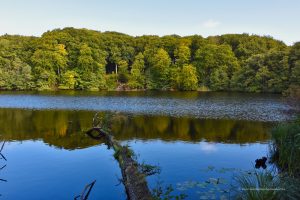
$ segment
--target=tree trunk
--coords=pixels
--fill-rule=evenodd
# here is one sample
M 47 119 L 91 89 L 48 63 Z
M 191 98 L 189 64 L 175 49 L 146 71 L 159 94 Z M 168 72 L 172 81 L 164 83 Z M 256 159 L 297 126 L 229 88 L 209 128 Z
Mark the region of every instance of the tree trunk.
M 113 148 L 115 152 L 114 156 L 118 162 L 121 169 L 122 177 L 122 181 L 125 187 L 127 196 L 129 200 L 148 200 L 153 199 L 146 180 L 146 175 L 140 172 L 138 168 L 138 163 L 132 158 L 132 154 L 131 150 L 127 147 L 121 146 L 114 138 L 114 137 L 101 129 L 96 127 L 95 127 L 86 132 L 92 138 L 96 139 L 102 136 L 105 137 L 108 146 Z M 99 136 L 93 136 L 91 133 L 95 131 L 98 132 Z

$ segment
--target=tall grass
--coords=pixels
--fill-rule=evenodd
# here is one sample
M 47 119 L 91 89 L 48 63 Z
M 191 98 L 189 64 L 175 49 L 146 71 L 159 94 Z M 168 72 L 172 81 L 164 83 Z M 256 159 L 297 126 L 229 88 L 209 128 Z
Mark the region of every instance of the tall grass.
M 279 191 L 278 194 L 278 199 L 299 200 L 300 198 L 300 182 L 299 178 L 297 178 L 291 177 L 284 173 L 282 173 L 280 179 L 280 187 L 284 189 L 283 191 Z
M 272 130 L 272 135 L 273 141 L 270 147 L 270 153 L 271 161 L 276 165 L 278 170 L 274 173 L 267 170 L 262 171 L 256 170 L 251 173 L 241 174 L 236 177 L 237 181 L 242 189 L 242 190 L 237 193 L 237 199 L 274 199 L 287 199 L 296 200 L 300 199 L 300 118 L 294 122 L 290 123 L 280 124 Z
M 276 176 L 272 173 L 269 171 L 264 171 L 254 170 L 253 172 L 249 173 L 243 173 L 236 177 L 237 182 L 239 183 L 240 189 L 237 193 L 236 199 L 260 200 L 268 199 L 272 200 L 273 199 L 278 199 L 278 191 L 282 189 L 278 186 L 280 186 L 280 182 L 277 176 Z
M 240 190 L 238 190 L 236 194 L 237 194 L 235 199 L 260 200 L 265 200 L 263 199 L 271 200 L 275 199 L 284 200 L 288 199 L 291 200 L 300 200 L 300 180 L 296 178 L 291 177 L 284 173 L 280 174 L 266 170 L 263 171 L 255 170 L 254 173 L 250 173 L 241 174 L 235 178 L 238 184 L 239 184 Z
M 278 125 L 277 127 L 273 129 L 272 134 L 273 139 L 273 143 L 270 150 L 271 155 L 271 159 L 278 167 L 280 171 L 286 173 L 291 177 L 300 178 L 300 120 L 297 120 L 296 122 Z

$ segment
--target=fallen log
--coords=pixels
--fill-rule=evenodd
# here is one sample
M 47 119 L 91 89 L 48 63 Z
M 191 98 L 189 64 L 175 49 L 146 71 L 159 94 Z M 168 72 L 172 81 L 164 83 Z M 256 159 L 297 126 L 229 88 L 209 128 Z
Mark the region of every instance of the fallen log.
M 105 131 L 98 127 L 95 127 L 87 131 L 87 135 L 88 135 L 94 139 L 100 139 L 104 137 L 106 141 L 108 146 L 113 148 L 115 152 L 114 155 L 115 158 L 118 162 L 121 169 L 122 179 L 122 183 L 124 184 L 127 196 L 129 200 L 148 200 L 153 199 L 146 180 L 146 175 L 139 170 L 138 164 L 132 157 L 133 153 L 127 146 L 123 146 L 118 143 L 111 134 L 109 134 Z M 93 132 L 97 132 L 98 135 L 94 136 Z

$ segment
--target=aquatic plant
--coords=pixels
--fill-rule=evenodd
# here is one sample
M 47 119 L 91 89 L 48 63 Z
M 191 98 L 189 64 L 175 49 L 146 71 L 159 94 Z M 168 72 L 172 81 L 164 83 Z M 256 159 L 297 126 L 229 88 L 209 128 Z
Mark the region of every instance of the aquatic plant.
M 240 173 L 241 171 L 240 169 L 234 168 L 217 168 L 213 166 L 208 166 L 207 168 L 199 170 L 209 175 L 209 178 L 204 179 L 200 180 L 191 180 L 178 183 L 177 182 L 177 187 L 176 189 L 180 191 L 187 191 L 191 189 L 195 190 L 200 199 L 231 199 L 233 198 L 236 191 L 237 185 L 233 181 L 232 182 L 234 173 Z
M 187 198 L 188 196 L 185 194 L 179 194 L 177 195 L 173 194 L 175 190 L 172 185 L 163 186 L 162 181 L 158 181 L 156 186 L 152 191 L 152 196 L 154 200 L 182 200 Z
M 272 199 L 277 199 L 278 195 L 278 191 L 283 190 L 285 189 L 280 188 L 280 181 L 278 177 L 279 176 L 274 175 L 273 172 L 266 170 L 254 170 L 253 172 L 243 173 L 242 173 L 235 177 L 236 180 L 240 187 L 237 192 L 236 195 L 236 199 L 246 199 L 250 200 L 267 199 L 271 200 Z

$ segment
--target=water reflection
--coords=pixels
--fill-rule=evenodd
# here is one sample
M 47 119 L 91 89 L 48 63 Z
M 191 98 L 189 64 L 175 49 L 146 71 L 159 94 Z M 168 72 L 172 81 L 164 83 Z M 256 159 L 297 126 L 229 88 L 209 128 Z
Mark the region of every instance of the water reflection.
M 239 144 L 261 142 L 266 142 L 269 138 L 268 132 L 272 124 L 264 122 L 244 121 L 232 120 L 199 119 L 183 117 L 179 118 L 174 117 L 118 114 L 114 119 L 112 125 L 112 130 L 116 138 L 122 141 L 135 139 L 144 140 L 148 140 L 159 139 L 167 141 L 177 141 L 198 142 L 204 140 L 211 142 L 236 143 Z M 53 145 L 59 148 L 69 149 L 84 148 L 98 144 L 99 142 L 91 139 L 83 133 L 90 128 L 94 112 L 86 111 L 47 110 L 33 110 L 11 109 L 0 109 L 0 132 L 5 140 L 11 141 L 36 140 L 42 140 L 49 145 Z M 208 151 L 210 147 L 202 147 Z
M 207 119 L 231 119 L 274 122 L 275 121 L 282 121 L 291 119 L 291 115 L 288 113 L 292 108 L 282 101 L 281 96 L 277 95 L 248 94 L 232 93 L 211 93 L 189 92 L 184 93 L 176 92 L 172 93 L 168 92 L 164 93 L 146 92 L 122 92 L 118 93 L 112 92 L 101 92 L 97 93 L 75 92 L 40 93 L 32 92 L 18 92 L 14 93 L 8 92 L 0 92 L 0 107 L 5 108 L 34 109 L 45 110 L 45 109 L 64 110 L 108 111 L 128 113 L 138 115 L 159 115 L 177 117 L 189 117 Z

